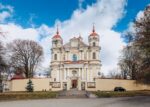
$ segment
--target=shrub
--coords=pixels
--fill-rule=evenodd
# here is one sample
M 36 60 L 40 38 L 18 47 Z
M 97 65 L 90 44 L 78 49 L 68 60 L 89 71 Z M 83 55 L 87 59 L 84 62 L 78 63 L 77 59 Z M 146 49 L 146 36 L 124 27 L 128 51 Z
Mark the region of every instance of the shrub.
M 28 83 L 27 84 L 26 90 L 29 92 L 33 92 L 34 90 L 33 84 L 31 80 L 29 79 Z

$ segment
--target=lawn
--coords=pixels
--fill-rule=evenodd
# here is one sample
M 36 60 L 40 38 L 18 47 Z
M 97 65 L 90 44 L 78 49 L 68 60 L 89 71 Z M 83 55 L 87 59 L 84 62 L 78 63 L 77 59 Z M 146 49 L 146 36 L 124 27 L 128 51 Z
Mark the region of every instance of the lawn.
M 141 96 L 150 96 L 150 91 L 129 91 L 121 92 L 107 91 L 97 91 L 92 93 L 96 94 L 99 98 L 104 97 L 128 97 Z
M 3 101 L 6 100 L 18 100 L 33 99 L 41 99 L 56 98 L 57 96 L 57 92 L 10 92 L 6 93 L 0 93 L 0 101 L 3 100 Z

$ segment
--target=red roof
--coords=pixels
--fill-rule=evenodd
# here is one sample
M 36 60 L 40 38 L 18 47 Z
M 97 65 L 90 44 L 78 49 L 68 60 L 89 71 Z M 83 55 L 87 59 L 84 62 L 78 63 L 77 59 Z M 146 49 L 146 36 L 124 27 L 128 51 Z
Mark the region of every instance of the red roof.
M 11 79 L 11 80 L 20 79 L 24 79 L 26 78 L 22 75 L 14 75 Z
M 59 36 L 59 31 L 57 26 L 57 30 L 56 35 L 53 36 L 53 40 L 55 37 L 55 39 L 59 38 L 62 39 L 60 35 Z
M 89 35 L 92 36 L 98 36 L 98 35 L 95 31 L 95 27 L 93 25 L 93 29 L 91 34 Z
M 58 34 L 57 34 L 52 38 L 57 38 L 55 39 L 60 38 L 61 40 L 61 36 Z
M 99 35 L 95 32 L 93 32 L 89 35 L 92 36 L 97 36 Z

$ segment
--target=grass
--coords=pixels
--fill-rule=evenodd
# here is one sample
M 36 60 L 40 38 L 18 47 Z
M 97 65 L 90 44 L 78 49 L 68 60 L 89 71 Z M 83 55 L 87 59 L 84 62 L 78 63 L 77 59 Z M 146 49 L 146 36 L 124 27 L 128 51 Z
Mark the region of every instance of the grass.
M 96 94 L 99 98 L 104 97 L 108 98 L 111 97 L 128 97 L 141 96 L 150 96 L 150 91 L 129 91 L 121 92 L 107 91 L 97 91 L 93 93 Z
M 3 100 L 18 100 L 33 99 L 41 99 L 56 98 L 57 96 L 57 92 L 10 92 L 6 93 L 0 93 L 0 101 Z

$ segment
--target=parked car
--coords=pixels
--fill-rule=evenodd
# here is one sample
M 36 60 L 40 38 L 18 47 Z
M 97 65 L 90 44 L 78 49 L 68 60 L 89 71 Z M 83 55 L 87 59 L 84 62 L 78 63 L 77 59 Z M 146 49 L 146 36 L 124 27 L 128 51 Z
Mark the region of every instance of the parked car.
M 114 91 L 118 91 L 121 92 L 126 91 L 126 89 L 122 87 L 116 87 L 115 86 Z

